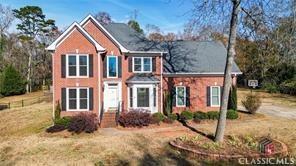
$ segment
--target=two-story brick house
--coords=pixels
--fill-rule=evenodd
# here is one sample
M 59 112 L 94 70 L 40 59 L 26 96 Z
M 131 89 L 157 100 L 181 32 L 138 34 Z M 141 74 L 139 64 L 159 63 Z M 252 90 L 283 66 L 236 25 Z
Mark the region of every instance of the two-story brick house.
M 152 113 L 158 112 L 162 112 L 164 108 L 164 93 L 170 92 L 173 103 L 173 111 L 181 111 L 185 109 L 198 110 L 206 111 L 216 109 L 220 104 L 221 87 L 223 83 L 223 73 L 225 65 L 226 55 L 226 49 L 220 42 L 198 42 L 190 41 L 156 42 L 150 41 L 141 34 L 139 34 L 125 24 L 121 23 L 111 23 L 106 25 L 102 25 L 93 17 L 90 15 L 79 23 L 75 22 L 67 28 L 64 33 L 53 42 L 47 49 L 52 51 L 54 100 L 55 102 L 60 101 L 62 109 L 62 115 L 71 115 L 85 111 L 92 111 L 102 118 L 109 113 L 115 110 L 124 111 L 137 108 L 142 108 L 148 110 Z M 233 79 L 235 83 L 236 75 L 241 73 L 235 64 L 233 71 Z

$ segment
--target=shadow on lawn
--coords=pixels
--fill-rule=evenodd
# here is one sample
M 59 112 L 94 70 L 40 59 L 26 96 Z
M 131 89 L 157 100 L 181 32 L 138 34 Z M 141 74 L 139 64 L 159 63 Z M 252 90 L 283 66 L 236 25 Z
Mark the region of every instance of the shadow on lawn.
M 180 119 L 181 120 L 177 120 L 181 123 L 182 123 L 183 126 L 187 128 L 196 133 L 208 138 L 209 139 L 214 140 L 214 136 L 209 134 L 203 133 L 205 132 L 200 131 L 193 127 L 189 125 L 188 124 L 186 120 Z

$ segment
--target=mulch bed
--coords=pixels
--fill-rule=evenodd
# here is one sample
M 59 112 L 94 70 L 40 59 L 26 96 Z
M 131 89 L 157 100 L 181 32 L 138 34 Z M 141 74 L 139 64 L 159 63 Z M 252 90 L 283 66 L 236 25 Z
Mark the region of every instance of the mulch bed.
M 220 144 L 214 142 L 209 138 L 198 135 L 194 137 L 186 137 L 186 136 L 178 138 L 175 140 L 170 142 L 170 146 L 171 145 L 179 150 L 191 153 L 195 156 L 205 157 L 217 159 L 235 159 L 245 157 L 250 158 L 265 157 L 267 156 L 259 151 L 259 141 L 263 139 L 263 137 L 257 137 L 229 136 L 225 136 L 224 142 Z M 269 156 L 284 156 L 288 154 L 287 146 L 283 143 L 277 140 L 272 139 L 272 143 L 274 144 L 275 149 L 274 153 Z

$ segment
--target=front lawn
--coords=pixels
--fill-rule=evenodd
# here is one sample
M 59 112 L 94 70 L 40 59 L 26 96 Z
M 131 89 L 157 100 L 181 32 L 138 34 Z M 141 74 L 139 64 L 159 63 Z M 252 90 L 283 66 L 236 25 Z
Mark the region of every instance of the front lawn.
M 108 129 L 100 129 L 92 134 L 81 133 L 73 135 L 66 131 L 59 133 L 50 134 L 45 132 L 46 127 L 51 126 L 52 103 L 42 103 L 22 108 L 0 111 L 0 165 L 29 165 L 33 164 L 42 165 L 65 165 L 66 163 L 70 165 L 91 165 L 95 164 L 114 165 L 122 165 L 126 164 L 135 165 L 152 165 L 156 163 L 160 163 L 164 165 L 191 165 L 198 164 L 205 161 L 199 161 L 173 149 L 168 145 L 168 142 L 178 137 L 187 136 L 195 136 L 199 134 L 191 129 L 180 125 L 169 126 L 152 128 L 153 127 L 129 130 L 116 129 L 112 128 Z M 278 139 L 287 144 L 292 155 L 296 157 L 296 119 L 291 119 L 277 118 L 260 114 L 254 115 L 244 114 L 240 114 L 240 118 L 236 120 L 229 120 L 227 123 L 226 135 L 240 135 L 265 136 L 269 134 L 274 138 Z M 190 123 L 189 125 L 198 131 L 208 134 L 213 134 L 216 126 L 216 121 L 210 120 L 199 123 Z

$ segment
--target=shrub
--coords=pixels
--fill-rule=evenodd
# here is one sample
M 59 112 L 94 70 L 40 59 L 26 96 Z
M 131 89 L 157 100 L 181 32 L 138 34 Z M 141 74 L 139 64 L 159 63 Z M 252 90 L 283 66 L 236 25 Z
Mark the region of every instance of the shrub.
M 265 83 L 263 87 L 266 91 L 267 90 L 268 93 L 274 93 L 278 92 L 278 88 L 277 85 L 270 83 Z
M 54 118 L 55 120 L 60 119 L 61 110 L 61 106 L 59 101 L 57 101 L 55 110 L 54 114 Z
M 81 113 L 72 117 L 70 122 L 68 126 L 68 131 L 78 133 L 84 132 L 89 133 L 95 132 L 93 131 L 97 130 L 98 124 L 98 119 L 96 114 L 92 113 Z
M 229 96 L 228 105 L 228 109 L 238 110 L 237 109 L 237 90 L 236 86 L 233 86 L 230 91 Z
M 126 127 L 139 127 L 148 126 L 152 121 L 152 119 L 149 112 L 145 110 L 131 110 L 130 112 L 124 113 L 119 117 L 118 121 L 121 126 Z
M 155 112 L 152 116 L 152 123 L 157 123 L 158 124 L 165 119 L 165 117 L 162 113 L 158 112 L 156 114 Z
M 52 126 L 46 129 L 46 132 L 50 133 L 59 132 L 64 130 L 67 128 L 63 125 L 55 125 L 53 126 Z
M 237 119 L 238 117 L 238 112 L 235 110 L 231 110 L 231 109 L 227 111 L 227 119 Z
M 210 111 L 206 113 L 208 114 L 207 115 L 209 119 L 215 120 L 219 118 L 219 112 L 217 111 Z
M 190 111 L 186 110 L 186 111 L 181 112 L 180 117 L 181 120 L 189 120 L 193 119 L 193 113 Z
M 296 95 L 296 80 L 288 80 L 280 84 L 279 89 L 280 92 L 283 93 L 292 95 Z
M 64 118 L 55 119 L 54 122 L 55 125 L 62 125 L 66 127 L 67 128 L 71 122 L 71 117 L 62 117 Z
M 25 82 L 18 71 L 12 66 L 11 65 L 5 68 L 1 77 L 0 93 L 4 95 L 5 96 L 17 95 L 25 93 Z
M 178 119 L 178 116 L 175 114 L 169 114 L 168 117 L 169 119 L 173 120 L 173 121 Z
M 261 106 L 262 102 L 259 96 L 254 94 L 254 95 L 250 93 L 250 95 L 249 93 L 243 101 L 242 99 L 242 104 L 246 109 L 248 111 L 252 114 L 255 114 L 256 112 L 259 108 Z
M 208 119 L 208 117 L 207 113 L 199 111 L 195 112 L 194 113 L 194 119 L 200 119 L 198 120 Z

